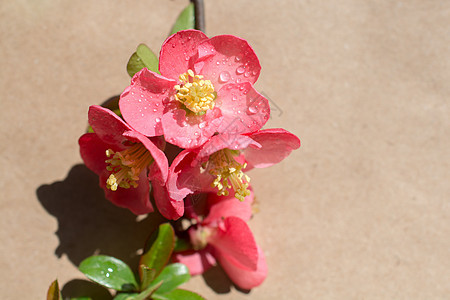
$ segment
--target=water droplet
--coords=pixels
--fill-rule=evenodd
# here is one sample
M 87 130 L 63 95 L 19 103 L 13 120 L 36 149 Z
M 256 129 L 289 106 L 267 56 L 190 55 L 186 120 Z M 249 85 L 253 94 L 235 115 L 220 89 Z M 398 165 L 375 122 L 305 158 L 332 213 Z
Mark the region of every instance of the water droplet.
M 158 107 L 159 105 L 158 101 L 157 103 L 156 101 L 155 106 Z
M 175 48 L 177 46 L 174 44 L 172 44 L 172 48 Z
M 195 136 L 199 136 L 199 133 L 197 132 L 194 133 Z
M 191 40 L 191 37 L 189 35 L 188 40 Z
M 245 68 L 244 66 L 240 66 L 236 69 L 236 73 L 239 75 L 243 74 L 245 72 Z
M 111 268 L 106 269 L 109 271 L 107 272 L 113 272 L 113 269 Z
M 141 114 L 142 117 L 144 117 L 144 114 Z
M 239 79 L 238 77 L 236 80 L 237 83 L 240 83 L 241 81 L 240 77 Z
M 242 59 L 238 56 L 235 57 L 236 62 L 238 62 Z
M 248 114 L 254 114 L 258 112 L 256 111 L 258 111 L 256 107 L 252 106 L 249 106 L 248 109 Z
M 138 102 L 142 102 L 141 98 L 140 100 L 139 98 Z
M 215 63 L 218 65 L 220 65 L 220 62 L 218 61 Z
M 143 98 L 144 96 L 145 95 L 141 94 L 140 97 Z
M 241 114 L 241 111 L 239 110 L 236 112 L 239 114 Z
M 202 122 L 198 124 L 198 127 L 201 129 L 205 127 L 206 126 L 206 122 Z
M 233 95 L 232 98 L 233 101 L 236 101 L 237 100 L 237 96 L 235 95 Z
M 243 91 L 244 90 L 244 86 L 242 84 L 239 88 L 240 91 Z
M 256 76 L 258 72 L 255 70 L 252 72 L 253 76 Z
M 144 110 L 148 109 L 146 108 L 148 107 L 144 106 Z
M 250 72 L 246 72 L 244 75 L 245 78 L 246 76 L 246 78 L 250 76 Z
M 230 76 L 231 77 L 229 72 L 227 71 L 222 71 L 219 76 L 219 81 L 222 83 L 224 83 L 230 80 Z
M 234 145 L 234 148 L 237 149 L 238 147 L 238 145 Z
M 154 112 L 158 112 L 157 111 L 156 107 L 155 109 L 153 109 Z
M 160 118 L 156 118 L 155 121 L 157 123 L 158 123 L 162 120 Z

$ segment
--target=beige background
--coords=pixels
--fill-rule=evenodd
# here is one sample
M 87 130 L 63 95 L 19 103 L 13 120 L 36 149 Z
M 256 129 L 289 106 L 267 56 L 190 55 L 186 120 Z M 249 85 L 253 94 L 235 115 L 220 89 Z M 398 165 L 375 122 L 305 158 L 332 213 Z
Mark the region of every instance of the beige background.
M 218 269 L 192 280 L 187 286 L 211 299 L 450 299 L 450 84 L 450 1 L 351 1 L 220 1 L 206 0 L 207 34 L 211 36 L 227 33 L 247 38 L 259 56 L 263 69 L 256 87 L 265 93 L 277 107 L 266 127 L 282 127 L 298 134 L 303 146 L 280 165 L 251 173 L 261 210 L 250 225 L 267 256 L 269 275 L 264 284 L 247 294 L 236 290 Z M 83 258 L 96 253 L 112 254 L 135 265 L 137 254 L 154 222 L 148 219 L 135 221 L 135 216 L 104 201 L 96 177 L 80 164 L 77 140 L 86 128 L 88 105 L 100 103 L 121 92 L 130 82 L 124 66 L 138 43 L 144 42 L 157 52 L 176 17 L 188 1 L 142 1 L 1 0 L 0 5 L 0 121 L 0 149 L 1 299 L 43 299 L 50 282 L 57 277 L 67 293 L 75 293 L 86 288 L 76 267 Z

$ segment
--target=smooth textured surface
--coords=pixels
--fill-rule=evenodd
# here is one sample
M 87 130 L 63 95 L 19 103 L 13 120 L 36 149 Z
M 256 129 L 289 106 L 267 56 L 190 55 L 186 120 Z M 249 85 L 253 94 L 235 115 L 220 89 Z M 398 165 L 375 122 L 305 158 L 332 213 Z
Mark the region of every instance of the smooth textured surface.
M 249 223 L 266 255 L 270 275 L 262 285 L 247 294 L 230 287 L 222 271 L 211 271 L 186 286 L 210 299 L 448 299 L 450 294 L 450 107 L 450 3 L 446 1 L 361 1 L 357 0 L 329 1 L 219 1 L 205 0 L 207 35 L 232 34 L 247 39 L 258 55 L 263 69 L 255 87 L 272 100 L 272 116 L 265 128 L 282 127 L 297 134 L 302 139 L 302 147 L 279 165 L 250 173 L 261 211 Z M 81 165 L 77 141 L 86 128 L 88 107 L 121 93 L 130 82 L 125 65 L 138 44 L 144 42 L 157 53 L 178 14 L 188 1 L 139 1 L 1 0 L 0 5 L 0 58 L 1 122 L 0 239 L 1 299 L 43 299 L 51 282 L 57 277 L 65 293 L 76 296 L 85 286 L 76 267 L 85 257 L 97 253 L 115 256 L 137 265 L 136 253 L 156 221 L 136 217 L 104 200 L 95 175 Z

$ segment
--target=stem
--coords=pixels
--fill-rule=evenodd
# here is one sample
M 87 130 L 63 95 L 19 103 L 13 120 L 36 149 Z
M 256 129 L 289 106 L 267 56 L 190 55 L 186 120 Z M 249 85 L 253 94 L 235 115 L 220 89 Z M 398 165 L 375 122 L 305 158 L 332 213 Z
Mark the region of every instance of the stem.
M 205 19 L 204 14 L 205 16 L 204 4 L 203 0 L 192 0 L 190 1 L 194 4 L 195 16 L 195 29 L 205 32 Z

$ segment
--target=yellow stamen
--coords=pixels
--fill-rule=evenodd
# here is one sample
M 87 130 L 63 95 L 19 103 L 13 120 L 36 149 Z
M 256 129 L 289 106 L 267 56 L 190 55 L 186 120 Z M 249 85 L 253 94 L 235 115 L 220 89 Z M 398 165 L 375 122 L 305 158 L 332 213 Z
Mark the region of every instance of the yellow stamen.
M 105 168 L 112 173 L 107 180 L 107 188 L 113 191 L 116 191 L 118 187 L 127 188 L 134 187 L 135 189 L 138 185 L 139 175 L 143 169 L 147 167 L 152 163 L 153 159 L 148 150 L 141 144 L 138 143 L 120 152 L 115 152 L 110 149 L 106 150 L 106 156 L 111 158 L 105 161 L 109 165 Z
M 182 83 L 181 85 L 175 85 L 174 87 L 177 92 L 174 96 L 176 100 L 184 104 L 186 108 L 198 115 L 204 114 L 208 110 L 214 108 L 216 95 L 213 84 L 208 80 L 204 80 L 202 75 L 195 75 L 193 71 L 189 69 L 187 72 L 180 75 L 179 78 Z
M 249 185 L 250 179 L 242 170 L 246 168 L 247 164 L 240 165 L 232 156 L 237 155 L 231 150 L 227 149 L 223 149 L 211 155 L 209 161 L 212 166 L 209 171 L 210 174 L 216 177 L 211 186 L 213 187 L 217 187 L 219 196 L 229 196 L 229 189 L 233 189 L 235 193 L 234 196 L 242 202 L 246 196 L 250 195 Z

